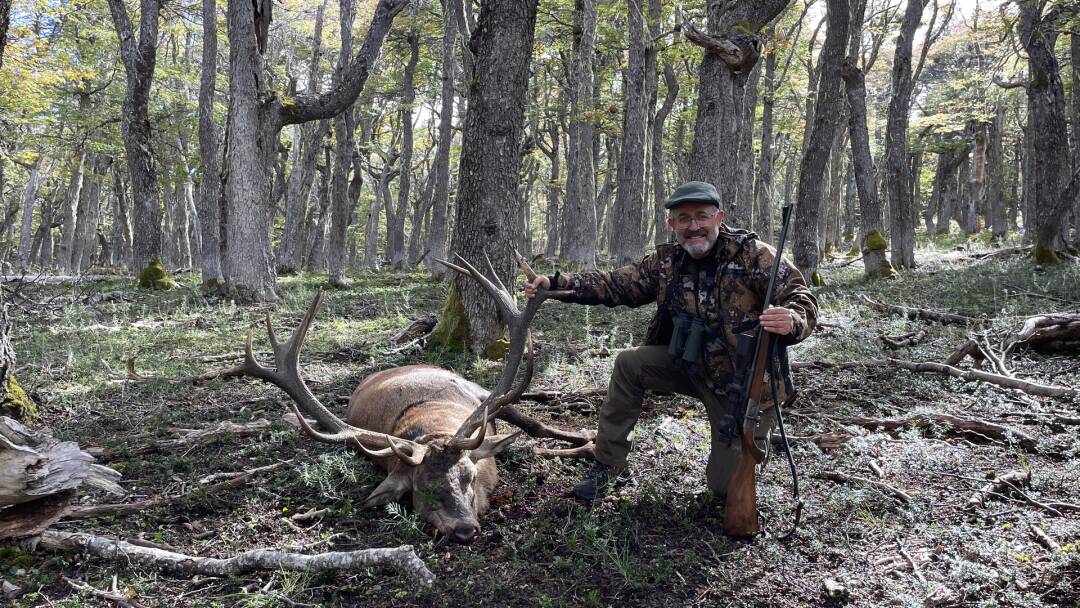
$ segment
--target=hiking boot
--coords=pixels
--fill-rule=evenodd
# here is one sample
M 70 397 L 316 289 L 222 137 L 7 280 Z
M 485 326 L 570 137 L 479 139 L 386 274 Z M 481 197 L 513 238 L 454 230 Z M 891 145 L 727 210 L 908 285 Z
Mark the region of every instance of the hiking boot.
M 594 462 L 593 466 L 582 481 L 575 485 L 573 489 L 574 496 L 578 499 L 584 501 L 593 501 L 602 498 L 613 484 L 617 474 L 614 468 L 599 462 Z

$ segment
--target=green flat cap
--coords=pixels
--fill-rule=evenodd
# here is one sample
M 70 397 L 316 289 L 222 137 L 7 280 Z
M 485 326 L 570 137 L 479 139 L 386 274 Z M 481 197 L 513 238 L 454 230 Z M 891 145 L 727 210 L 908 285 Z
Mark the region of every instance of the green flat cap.
M 697 181 L 690 181 L 679 186 L 664 203 L 665 209 L 670 209 L 677 205 L 685 203 L 706 203 L 713 204 L 720 208 L 721 204 L 721 200 L 717 191 L 713 185 L 705 182 Z

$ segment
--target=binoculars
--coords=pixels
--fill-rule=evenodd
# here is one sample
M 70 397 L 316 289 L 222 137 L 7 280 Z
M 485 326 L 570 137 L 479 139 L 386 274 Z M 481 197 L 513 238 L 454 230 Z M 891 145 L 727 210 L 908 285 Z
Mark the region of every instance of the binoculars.
M 683 314 L 673 319 L 673 330 L 667 353 L 677 362 L 688 364 L 696 363 L 700 360 L 704 343 L 705 323 L 704 319 Z

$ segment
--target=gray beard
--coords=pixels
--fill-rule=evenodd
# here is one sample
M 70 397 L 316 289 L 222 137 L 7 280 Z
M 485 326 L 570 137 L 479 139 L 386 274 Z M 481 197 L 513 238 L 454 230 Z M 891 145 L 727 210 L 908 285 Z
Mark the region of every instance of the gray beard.
M 686 241 L 679 244 L 689 254 L 696 259 L 701 257 L 708 253 L 716 243 L 710 243 L 706 241 L 700 244 L 692 244 Z

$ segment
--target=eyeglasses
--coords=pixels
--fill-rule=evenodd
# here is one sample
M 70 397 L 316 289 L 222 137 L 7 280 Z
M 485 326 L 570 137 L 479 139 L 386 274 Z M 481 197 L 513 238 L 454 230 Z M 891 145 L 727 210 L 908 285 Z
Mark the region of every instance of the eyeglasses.
M 706 226 L 717 216 L 718 212 L 710 213 L 702 212 L 695 215 L 679 215 L 674 218 L 674 224 L 680 228 L 689 228 L 696 222 L 698 226 Z

